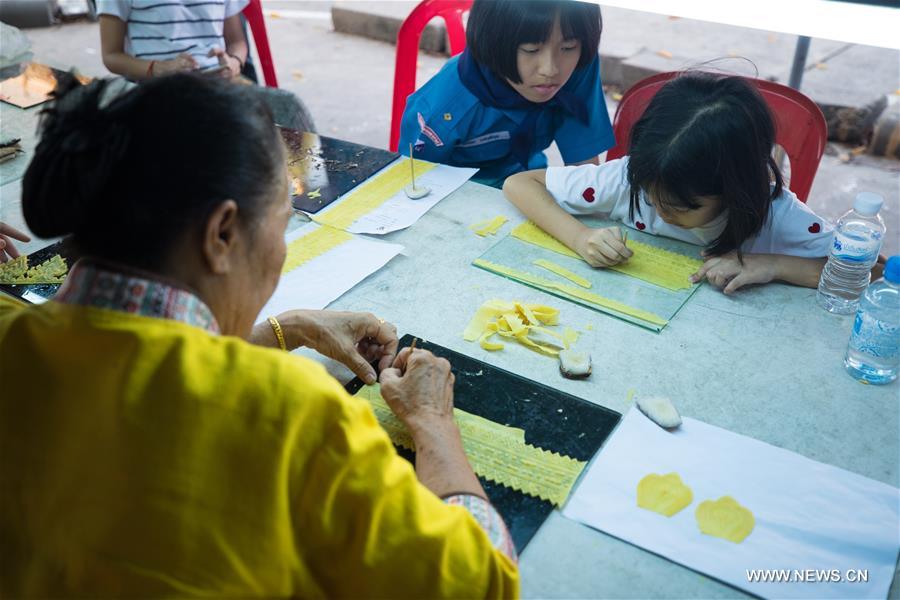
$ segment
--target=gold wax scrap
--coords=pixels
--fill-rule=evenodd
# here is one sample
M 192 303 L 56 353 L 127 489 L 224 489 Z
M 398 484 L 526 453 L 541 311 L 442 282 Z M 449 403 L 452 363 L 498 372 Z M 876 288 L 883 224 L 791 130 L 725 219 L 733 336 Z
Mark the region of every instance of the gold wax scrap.
M 637 503 L 639 507 L 670 517 L 687 507 L 693 501 L 693 495 L 691 489 L 683 483 L 678 473 L 670 473 L 666 475 L 650 474 L 641 479 L 637 486 Z
M 591 288 L 592 284 L 590 281 L 565 268 L 560 265 L 544 259 L 537 259 L 533 261 L 534 265 L 541 267 L 569 280 L 584 288 Z
M 554 325 L 558 323 L 558 310 L 548 306 L 498 300 L 491 300 L 482 304 L 463 332 L 463 338 L 467 341 L 478 341 L 482 348 L 489 351 L 498 351 L 504 349 L 504 344 L 490 340 L 495 334 L 515 341 L 534 351 L 551 356 L 558 356 L 558 349 L 529 337 L 530 332 L 541 331 L 562 341 L 561 348 L 566 346 L 565 337 L 545 329 L 542 325 Z
M 706 500 L 696 508 L 695 515 L 700 530 L 705 534 L 721 538 L 736 543 L 740 543 L 751 533 L 755 526 L 755 519 L 753 513 L 730 496 L 724 496 L 716 500 Z
M 482 237 L 486 237 L 488 235 L 493 235 L 508 221 L 507 217 L 501 215 L 488 220 L 476 223 L 470 226 L 470 228 L 473 232 Z
M 475 473 L 487 479 L 529 495 L 549 501 L 559 507 L 563 504 L 586 463 L 532 446 L 525 443 L 525 433 L 522 429 L 505 426 L 464 411 L 454 408 L 454 417 L 459 427 L 465 452 Z M 377 419 L 395 444 L 414 450 L 414 444 L 405 427 L 389 408 L 380 393 L 380 385 L 362 387 L 355 395 L 370 402 Z
M 288 245 L 286 258 L 282 270 L 282 274 L 286 274 L 317 257 L 352 239 L 352 235 L 344 231 L 327 226 L 320 226 L 309 233 L 293 241 Z
M 627 305 L 571 285 L 562 284 L 482 259 L 476 259 L 473 264 L 490 271 L 547 291 L 555 290 L 569 296 L 580 299 L 612 312 L 630 316 L 652 324 L 664 326 L 668 321 L 653 313 Z
M 329 208 L 312 216 L 313 221 L 340 229 L 346 229 L 363 216 L 375 210 L 410 184 L 409 157 L 396 162 L 385 170 L 363 183 L 343 197 Z M 415 159 L 414 163 L 417 179 L 438 165 L 434 163 Z

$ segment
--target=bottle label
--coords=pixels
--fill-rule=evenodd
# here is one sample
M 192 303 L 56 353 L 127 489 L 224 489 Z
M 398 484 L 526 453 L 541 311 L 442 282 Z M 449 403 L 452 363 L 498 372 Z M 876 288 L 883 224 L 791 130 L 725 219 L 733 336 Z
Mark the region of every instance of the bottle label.
M 876 262 L 882 241 L 881 235 L 877 234 L 863 239 L 859 237 L 851 237 L 835 230 L 833 241 L 832 256 L 838 259 L 863 263 L 868 262 Z
M 857 313 L 852 332 L 850 342 L 851 349 L 861 352 L 873 357 L 886 360 L 895 360 L 900 357 L 900 326 L 889 323 L 875 318 L 861 311 Z

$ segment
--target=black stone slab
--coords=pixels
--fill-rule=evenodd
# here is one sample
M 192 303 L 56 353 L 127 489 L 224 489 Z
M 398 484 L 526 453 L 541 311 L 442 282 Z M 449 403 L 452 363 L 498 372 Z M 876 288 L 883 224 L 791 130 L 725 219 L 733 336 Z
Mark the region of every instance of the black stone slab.
M 589 461 L 611 433 L 621 418 L 619 413 L 517 375 L 419 338 L 416 347 L 428 350 L 450 361 L 455 378 L 454 401 L 457 408 L 505 425 L 524 429 L 526 443 L 583 461 Z M 553 509 L 551 503 L 479 478 L 492 503 L 503 516 L 509 528 L 517 549 L 521 552 Z M 357 377 L 345 387 L 352 395 L 365 384 Z M 414 336 L 406 335 L 400 341 L 401 348 L 411 345 Z M 410 461 L 414 460 L 414 453 L 398 448 L 399 453 Z
M 291 197 L 294 208 L 312 214 L 318 212 L 398 158 L 400 154 L 311 133 L 282 128 L 281 133 L 288 149 L 287 163 L 291 185 Z M 315 196 L 310 199 L 310 192 Z M 294 183 L 295 178 L 299 184 Z

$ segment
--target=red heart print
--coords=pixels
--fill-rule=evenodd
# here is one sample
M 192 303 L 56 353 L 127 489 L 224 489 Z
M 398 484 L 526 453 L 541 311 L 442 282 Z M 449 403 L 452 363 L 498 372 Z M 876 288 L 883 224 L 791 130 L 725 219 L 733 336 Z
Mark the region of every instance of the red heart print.
M 817 222 L 811 225 L 808 229 L 809 232 L 814 234 L 820 232 L 821 228 L 820 224 Z
M 638 221 L 638 222 L 635 223 L 636 227 L 640 230 L 643 231 L 645 228 L 646 227 L 644 223 Z
M 595 201 L 595 191 L 593 187 L 589 187 L 582 192 L 582 196 L 586 202 L 590 203 Z

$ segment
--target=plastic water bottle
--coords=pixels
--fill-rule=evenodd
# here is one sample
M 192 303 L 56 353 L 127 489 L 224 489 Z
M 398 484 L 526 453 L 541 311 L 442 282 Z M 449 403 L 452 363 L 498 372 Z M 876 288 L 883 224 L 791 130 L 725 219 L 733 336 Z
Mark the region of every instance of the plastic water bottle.
M 889 383 L 897 378 L 900 367 L 900 256 L 893 256 L 887 262 L 883 277 L 868 287 L 861 300 L 851 335 L 844 363 L 847 370 L 853 377 L 865 383 L 882 384 Z
M 883 204 L 883 198 L 875 193 L 864 192 L 857 195 L 852 209 L 846 213 L 838 220 L 834 233 L 832 251 L 822 272 L 818 287 L 817 300 L 820 306 L 833 313 L 842 314 L 851 314 L 857 309 L 860 297 L 870 280 L 870 272 L 877 259 L 886 228 L 878 212 Z

